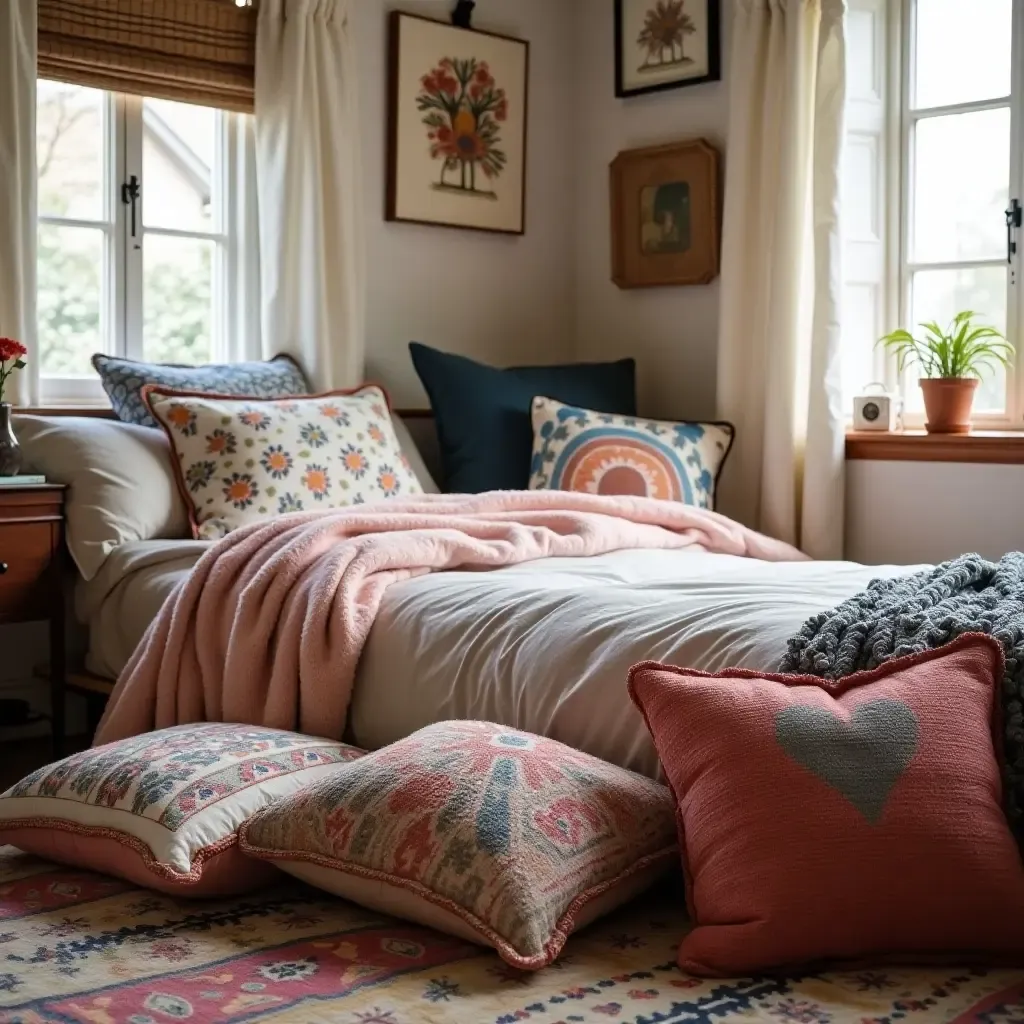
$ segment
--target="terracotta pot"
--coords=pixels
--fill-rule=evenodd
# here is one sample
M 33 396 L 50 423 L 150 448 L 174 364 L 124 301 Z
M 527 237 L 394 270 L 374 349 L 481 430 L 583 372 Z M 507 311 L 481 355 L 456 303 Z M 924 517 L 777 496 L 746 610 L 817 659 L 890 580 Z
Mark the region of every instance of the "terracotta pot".
M 980 381 L 976 378 L 936 378 L 919 380 L 922 389 L 927 419 L 926 428 L 928 433 L 965 434 L 970 432 L 973 400 Z

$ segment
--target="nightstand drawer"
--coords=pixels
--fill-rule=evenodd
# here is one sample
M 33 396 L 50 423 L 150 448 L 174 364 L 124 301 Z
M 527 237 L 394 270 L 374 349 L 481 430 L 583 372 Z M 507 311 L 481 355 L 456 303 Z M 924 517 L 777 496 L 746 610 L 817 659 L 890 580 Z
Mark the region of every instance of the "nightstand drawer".
M 56 525 L 47 521 L 19 523 L 0 520 L 0 623 L 32 620 L 49 617 L 52 611 L 49 605 L 59 591 L 54 585 L 50 570 L 55 553 Z

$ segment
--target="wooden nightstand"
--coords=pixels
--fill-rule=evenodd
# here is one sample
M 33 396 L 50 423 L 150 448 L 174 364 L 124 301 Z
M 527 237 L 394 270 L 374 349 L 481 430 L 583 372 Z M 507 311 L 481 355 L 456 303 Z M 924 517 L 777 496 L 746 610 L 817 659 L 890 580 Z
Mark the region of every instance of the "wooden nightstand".
M 50 676 L 52 727 L 54 757 L 62 757 L 65 727 L 65 624 L 63 582 L 64 487 L 57 485 L 0 487 L 0 625 L 48 620 L 49 624 Z

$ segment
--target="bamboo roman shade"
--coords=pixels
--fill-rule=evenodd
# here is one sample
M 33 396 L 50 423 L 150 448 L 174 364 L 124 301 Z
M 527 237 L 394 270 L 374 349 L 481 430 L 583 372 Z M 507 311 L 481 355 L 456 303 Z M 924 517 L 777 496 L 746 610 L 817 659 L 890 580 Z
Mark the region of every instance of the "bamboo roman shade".
M 232 0 L 38 0 L 38 77 L 245 112 L 253 110 L 256 7 L 236 7 Z

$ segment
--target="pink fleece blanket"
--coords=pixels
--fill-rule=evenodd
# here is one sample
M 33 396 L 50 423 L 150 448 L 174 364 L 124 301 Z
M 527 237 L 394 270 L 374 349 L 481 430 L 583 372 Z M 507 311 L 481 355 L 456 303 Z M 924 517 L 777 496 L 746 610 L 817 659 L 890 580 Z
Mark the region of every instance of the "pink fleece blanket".
M 755 532 L 719 514 L 676 503 L 629 497 L 604 497 L 556 491 L 526 491 L 463 496 L 434 495 L 336 511 L 290 515 L 236 531 L 205 553 L 183 585 L 167 600 L 118 681 L 94 741 L 104 743 L 159 728 L 198 721 L 235 721 L 340 738 L 344 731 L 358 661 L 386 588 L 399 580 L 448 569 L 491 569 L 550 556 L 582 557 L 622 549 L 691 549 L 779 561 L 804 559 L 796 549 Z

